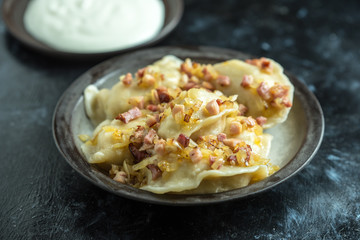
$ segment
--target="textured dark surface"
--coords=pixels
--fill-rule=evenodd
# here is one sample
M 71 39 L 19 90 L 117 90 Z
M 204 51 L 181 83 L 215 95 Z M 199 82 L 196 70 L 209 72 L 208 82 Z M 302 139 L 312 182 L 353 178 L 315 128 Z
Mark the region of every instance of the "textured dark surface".
M 359 239 L 360 233 L 360 135 L 360 93 L 360 47 L 360 4 L 355 1 L 273 1 L 216 1 L 194 0 L 186 2 L 185 14 L 177 30 L 158 45 L 173 45 L 184 44 L 217 46 L 231 48 L 255 55 L 262 55 L 273 58 L 306 83 L 319 99 L 324 111 L 326 124 L 325 137 L 321 148 L 312 162 L 293 178 L 271 190 L 252 198 L 228 203 L 201 207 L 166 207 L 141 203 L 121 198 L 106 192 L 88 182 L 70 168 L 58 152 L 53 142 L 51 130 L 51 118 L 56 103 L 62 93 L 73 80 L 96 63 L 67 63 L 45 58 L 27 49 L 6 33 L 4 22 L 0 21 L 0 134 L 1 165 L 0 170 L 0 239 L 137 239 L 142 238 L 159 239 Z

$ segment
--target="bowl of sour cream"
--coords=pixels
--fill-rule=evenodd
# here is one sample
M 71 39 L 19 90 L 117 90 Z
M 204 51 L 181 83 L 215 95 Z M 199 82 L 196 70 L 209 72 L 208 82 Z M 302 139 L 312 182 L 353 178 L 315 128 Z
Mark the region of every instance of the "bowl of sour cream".
M 30 47 L 46 54 L 60 57 L 85 58 L 98 58 L 105 57 L 151 45 L 159 41 L 169 34 L 177 25 L 181 18 L 183 10 L 183 0 L 107 0 L 103 1 L 91 0 L 4 0 L 2 7 L 3 18 L 10 32 L 19 40 Z

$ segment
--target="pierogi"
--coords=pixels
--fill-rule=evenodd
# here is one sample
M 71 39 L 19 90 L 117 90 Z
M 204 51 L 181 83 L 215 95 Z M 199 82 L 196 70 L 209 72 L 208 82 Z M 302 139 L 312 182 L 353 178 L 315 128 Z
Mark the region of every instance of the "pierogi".
M 82 146 L 82 151 L 88 162 L 108 171 L 108 175 L 116 181 L 158 194 L 169 193 L 214 193 L 242 187 L 265 178 L 278 170 L 268 157 L 271 146 L 272 136 L 263 132 L 263 128 L 268 128 L 285 121 L 292 105 L 294 89 L 280 65 L 272 60 L 263 58 L 244 61 L 238 60 L 231 60 L 213 65 L 196 63 L 188 59 L 184 61 L 174 56 L 166 56 L 151 65 L 141 68 L 135 73 L 128 73 L 119 77 L 119 82 L 110 89 L 99 89 L 94 85 L 89 85 L 84 91 L 84 100 L 86 113 L 95 127 L 93 134 Z

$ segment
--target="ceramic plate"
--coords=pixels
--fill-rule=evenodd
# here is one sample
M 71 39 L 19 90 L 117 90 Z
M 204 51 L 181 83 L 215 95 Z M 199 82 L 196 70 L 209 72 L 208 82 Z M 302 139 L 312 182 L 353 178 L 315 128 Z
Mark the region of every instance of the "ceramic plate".
M 180 20 L 183 12 L 183 0 L 163 0 L 165 7 L 165 18 L 163 27 L 156 37 L 144 43 L 128 48 L 113 51 L 97 53 L 76 53 L 60 51 L 52 48 L 32 37 L 26 30 L 24 26 L 23 19 L 24 13 L 29 1 L 30 0 L 4 0 L 2 6 L 2 15 L 5 23 L 10 33 L 23 43 L 28 46 L 47 55 L 63 58 L 74 59 L 81 59 L 85 60 L 92 59 L 99 59 L 120 54 L 129 51 L 152 45 L 164 38 L 176 27 Z
M 303 83 L 290 74 L 286 73 L 295 88 L 293 107 L 286 122 L 266 131 L 274 135 L 270 157 L 274 163 L 278 164 L 281 168 L 278 172 L 263 180 L 246 187 L 221 193 L 190 195 L 168 194 L 158 195 L 116 182 L 88 163 L 81 152 L 80 147 L 82 143 L 78 138 L 78 134 L 87 134 L 91 135 L 94 128 L 85 114 L 83 102 L 83 90 L 90 84 L 94 84 L 99 88 L 111 88 L 118 80 L 119 75 L 129 72 L 134 72 L 138 69 L 148 65 L 166 55 L 171 54 L 184 59 L 188 57 L 200 63 L 214 63 L 234 58 L 243 59 L 249 58 L 249 56 L 238 51 L 209 47 L 162 47 L 143 50 L 113 58 L 98 65 L 89 70 L 77 79 L 65 92 L 57 104 L 53 119 L 53 128 L 54 138 L 58 148 L 69 164 L 89 181 L 104 189 L 123 197 L 154 203 L 172 205 L 191 205 L 213 203 L 237 199 L 258 193 L 275 186 L 291 177 L 306 165 L 313 157 L 320 145 L 324 129 L 324 121 L 321 108 L 316 98 Z

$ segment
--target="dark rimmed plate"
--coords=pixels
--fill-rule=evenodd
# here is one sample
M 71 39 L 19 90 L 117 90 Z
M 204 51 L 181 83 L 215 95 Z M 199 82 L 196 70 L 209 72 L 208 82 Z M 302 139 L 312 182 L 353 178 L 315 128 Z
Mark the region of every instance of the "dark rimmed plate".
M 324 122 L 322 110 L 316 98 L 303 83 L 290 74 L 286 73 L 295 87 L 294 104 L 287 121 L 269 130 L 274 136 L 273 146 L 270 155 L 275 163 L 279 164 L 281 168 L 278 172 L 263 180 L 246 187 L 221 193 L 192 195 L 165 194 L 161 195 L 155 194 L 116 182 L 92 166 L 88 164 L 81 152 L 80 147 L 82 143 L 77 136 L 81 134 L 91 134 L 94 128 L 85 114 L 83 103 L 83 90 L 90 84 L 94 84 L 101 88 L 109 88 L 117 82 L 119 75 L 135 71 L 140 68 L 150 64 L 164 56 L 170 54 L 177 56 L 183 59 L 188 57 L 200 63 L 214 63 L 234 58 L 247 59 L 248 55 L 232 50 L 209 47 L 161 47 L 142 50 L 113 58 L 90 69 L 76 80 L 65 92 L 60 99 L 56 107 L 53 118 L 53 132 L 55 141 L 59 150 L 71 166 L 88 180 L 100 187 L 108 191 L 127 198 L 153 203 L 171 205 L 193 205 L 215 203 L 246 197 L 266 190 L 286 180 L 300 170 L 311 160 L 318 149 L 322 140 L 324 129 Z
M 27 32 L 24 26 L 23 19 L 24 13 L 29 1 L 30 0 L 4 0 L 2 4 L 2 15 L 5 23 L 10 33 L 23 43 L 31 48 L 41 52 L 41 53 L 55 57 L 71 59 L 81 59 L 85 60 L 94 59 L 99 59 L 111 56 L 152 45 L 164 38 L 177 26 L 181 18 L 183 11 L 183 0 L 163 0 L 165 7 L 165 18 L 163 27 L 156 37 L 144 43 L 128 48 L 112 51 L 97 53 L 77 53 L 61 51 L 55 49 L 48 46 L 35 38 Z

